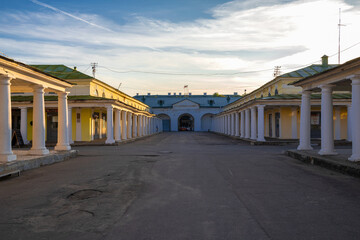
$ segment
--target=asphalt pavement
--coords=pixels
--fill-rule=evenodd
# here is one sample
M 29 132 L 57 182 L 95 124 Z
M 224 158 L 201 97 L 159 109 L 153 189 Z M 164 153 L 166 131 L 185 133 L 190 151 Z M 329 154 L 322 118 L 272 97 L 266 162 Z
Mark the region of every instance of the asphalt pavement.
M 122 239 L 126 240 L 241 239 L 360 239 L 360 179 L 352 177 L 300 162 L 284 155 L 283 151 L 297 146 L 253 146 L 238 140 L 210 133 L 180 132 L 182 133 L 164 133 L 119 146 L 105 146 L 77 147 L 79 157 L 59 163 L 24 172 L 21 176 L 0 180 L 0 239 Z

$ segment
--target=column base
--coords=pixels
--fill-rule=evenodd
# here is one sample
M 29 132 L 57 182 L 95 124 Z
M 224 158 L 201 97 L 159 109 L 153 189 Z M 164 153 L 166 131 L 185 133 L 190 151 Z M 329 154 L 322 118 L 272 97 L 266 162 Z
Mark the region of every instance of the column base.
M 298 150 L 302 150 L 300 151 L 307 150 L 312 150 L 314 149 L 310 146 L 305 146 L 299 145 L 297 149 Z
M 67 145 L 56 145 L 54 149 L 54 150 L 59 151 L 66 151 L 71 150 L 71 146 Z
M 259 138 L 255 140 L 262 142 L 263 142 L 267 141 L 263 138 Z
M 28 151 L 28 155 L 47 155 L 49 154 L 49 150 L 45 148 L 43 149 L 31 149 Z
M 105 144 L 111 144 L 115 143 L 115 140 L 113 139 L 107 139 L 105 142 Z
M 0 163 L 4 163 L 9 162 L 16 160 L 16 155 L 12 154 L 0 154 Z
M 348 159 L 349 161 L 356 162 L 360 162 L 360 154 L 352 154 Z
M 338 153 L 334 151 L 327 151 L 321 150 L 317 153 L 320 155 L 338 155 Z
M 115 142 L 122 142 L 122 140 L 120 138 L 119 140 L 115 140 Z

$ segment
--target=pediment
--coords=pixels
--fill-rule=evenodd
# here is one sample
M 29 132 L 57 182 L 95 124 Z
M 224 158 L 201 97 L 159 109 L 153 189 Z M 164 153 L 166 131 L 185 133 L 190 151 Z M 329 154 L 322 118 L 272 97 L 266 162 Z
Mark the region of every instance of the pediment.
M 201 106 L 199 104 L 190 100 L 186 99 L 184 100 L 183 100 L 174 104 L 173 103 L 173 108 L 179 108 L 183 109 L 185 108 L 190 109 L 188 108 L 193 109 L 197 109 Z

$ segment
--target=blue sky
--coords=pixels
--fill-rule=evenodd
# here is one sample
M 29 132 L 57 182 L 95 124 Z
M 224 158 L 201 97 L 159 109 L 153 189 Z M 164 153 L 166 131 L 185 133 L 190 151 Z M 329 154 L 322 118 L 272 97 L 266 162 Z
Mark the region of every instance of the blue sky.
M 120 90 L 132 95 L 139 93 L 166 94 L 170 92 L 182 92 L 184 85 L 189 85 L 190 92 L 197 94 L 218 92 L 227 93 L 250 91 L 271 80 L 274 66 L 281 66 L 284 73 L 304 65 L 319 62 L 321 56 L 325 54 L 330 55 L 330 63 L 337 63 L 338 11 L 342 7 L 342 22 L 347 25 L 342 28 L 342 50 L 360 42 L 360 0 L 270 0 L 266 1 L 254 0 L 231 1 L 217 0 L 186 0 L 178 1 L 162 0 L 82 1 L 14 0 L 2 3 L 0 10 L 0 51 L 10 57 L 28 64 L 64 64 L 70 66 L 77 66 L 79 70 L 91 75 L 90 62 L 98 62 L 97 78 L 117 88 L 121 82 Z M 342 62 L 360 56 L 360 44 L 342 52 Z

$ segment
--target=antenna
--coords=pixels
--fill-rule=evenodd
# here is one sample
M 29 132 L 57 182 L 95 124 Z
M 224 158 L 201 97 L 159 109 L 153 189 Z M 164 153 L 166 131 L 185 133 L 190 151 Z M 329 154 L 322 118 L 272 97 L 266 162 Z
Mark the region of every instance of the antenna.
M 122 83 L 120 83 L 118 87 L 118 91 L 120 87 L 121 87 Z
M 341 27 L 343 26 L 347 26 L 343 24 L 341 24 L 341 8 L 339 8 L 339 19 L 338 28 L 339 32 L 338 39 L 338 64 L 340 64 L 340 59 L 341 61 L 340 57 L 341 47 L 340 48 L 341 44 L 340 46 L 341 42 Z
M 91 63 L 92 71 L 94 79 L 95 78 L 96 68 L 98 65 L 98 63 Z
M 281 66 L 276 66 L 275 65 L 274 70 L 273 76 L 276 77 L 280 75 L 281 73 L 280 68 L 281 70 Z

